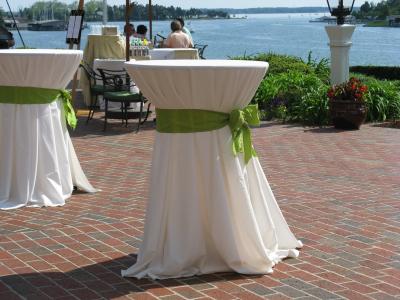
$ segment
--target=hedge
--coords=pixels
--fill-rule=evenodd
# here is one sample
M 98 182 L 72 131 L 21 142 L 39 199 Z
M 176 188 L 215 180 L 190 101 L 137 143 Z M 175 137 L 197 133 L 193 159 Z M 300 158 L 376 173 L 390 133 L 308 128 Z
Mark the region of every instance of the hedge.
M 370 76 L 372 76 L 378 79 L 395 80 L 400 80 L 400 67 L 384 66 L 353 66 L 351 67 L 350 68 L 350 72 L 364 74 Z

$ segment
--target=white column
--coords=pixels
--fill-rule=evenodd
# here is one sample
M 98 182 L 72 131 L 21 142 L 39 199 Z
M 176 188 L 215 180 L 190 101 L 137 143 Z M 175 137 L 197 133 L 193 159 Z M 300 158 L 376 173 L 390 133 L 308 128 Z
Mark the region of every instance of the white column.
M 351 39 L 354 32 L 356 26 L 350 25 L 344 24 L 346 25 L 329 25 L 325 27 L 325 28 L 330 40 L 329 44 L 331 49 L 331 84 L 334 85 L 342 83 L 349 79 L 349 52 L 352 45 Z

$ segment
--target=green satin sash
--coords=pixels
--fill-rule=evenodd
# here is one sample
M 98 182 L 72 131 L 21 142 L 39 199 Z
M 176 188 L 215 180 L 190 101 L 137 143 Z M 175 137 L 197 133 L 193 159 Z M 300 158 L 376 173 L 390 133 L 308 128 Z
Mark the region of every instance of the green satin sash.
M 73 108 L 71 102 L 71 97 L 70 93 L 65 90 L 50 89 L 44 88 L 29 87 L 7 86 L 0 86 L 0 103 L 17 104 L 47 104 L 60 99 L 62 100 L 63 104 L 64 113 L 68 124 L 71 128 L 75 129 L 77 123 L 77 119 Z
M 229 125 L 232 135 L 232 151 L 235 156 L 243 152 L 246 165 L 251 158 L 257 156 L 256 152 L 252 144 L 250 126 L 259 126 L 260 123 L 257 105 L 250 105 L 242 110 L 238 109 L 233 110 L 230 114 L 214 111 L 190 109 L 156 109 L 157 117 L 157 131 L 161 133 L 185 133 L 204 132 L 216 130 Z

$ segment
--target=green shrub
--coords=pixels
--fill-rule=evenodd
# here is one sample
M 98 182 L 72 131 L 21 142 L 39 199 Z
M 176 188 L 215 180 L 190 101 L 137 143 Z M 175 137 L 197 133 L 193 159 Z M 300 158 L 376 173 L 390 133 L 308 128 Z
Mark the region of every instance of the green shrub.
M 310 125 L 323 125 L 328 123 L 328 104 L 326 94 L 328 87 L 319 77 L 314 74 L 306 74 L 296 71 L 292 71 L 275 75 L 271 75 L 264 79 L 259 88 L 254 99 L 259 105 L 266 119 L 277 118 L 294 122 L 299 122 Z
M 288 72 L 295 71 L 307 74 L 314 74 L 324 81 L 328 83 L 330 74 L 329 60 L 325 58 L 318 61 L 318 60 L 312 58 L 312 53 L 310 50 L 307 61 L 303 61 L 301 58 L 293 56 L 277 54 L 272 52 L 253 55 L 248 56 L 246 54 L 242 56 L 232 57 L 231 59 L 245 60 L 264 61 L 269 63 L 269 69 L 267 75 L 275 75 Z
M 309 66 L 311 66 L 314 71 L 315 74 L 322 80 L 327 83 L 329 83 L 330 77 L 330 70 L 329 59 L 325 58 L 322 59 L 318 61 L 318 60 L 312 58 L 312 52 L 310 51 L 308 55 L 307 64 Z
M 397 87 L 397 88 L 400 92 L 400 80 L 395 80 L 397 81 L 391 81 L 394 86 Z
M 370 79 L 368 80 L 364 80 L 364 82 L 368 87 L 368 92 L 366 97 L 366 101 L 368 109 L 367 121 L 385 121 L 388 119 L 400 119 L 400 86 L 399 82 L 384 81 L 380 81 L 375 79 Z
M 263 53 L 249 56 L 245 54 L 244 56 L 231 57 L 231 59 L 242 60 L 247 60 L 264 61 L 269 63 L 269 69 L 267 75 L 274 75 L 284 73 L 291 71 L 295 71 L 302 72 L 308 74 L 315 72 L 312 67 L 303 62 L 301 58 L 299 58 L 292 56 L 275 54 L 275 53 L 270 52 L 268 53 Z
M 300 122 L 307 125 L 316 125 L 320 126 L 324 125 L 328 125 L 329 121 L 329 115 L 328 100 L 326 94 L 326 90 L 327 86 L 323 85 L 320 85 L 307 90 L 306 93 L 301 97 L 301 101 L 297 105 L 293 107 L 292 120 Z

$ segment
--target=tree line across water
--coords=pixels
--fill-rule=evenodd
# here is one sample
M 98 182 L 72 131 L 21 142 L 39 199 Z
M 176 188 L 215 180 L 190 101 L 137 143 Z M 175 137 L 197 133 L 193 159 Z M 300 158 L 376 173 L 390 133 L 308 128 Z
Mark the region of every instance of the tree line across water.
M 229 18 L 229 13 L 259 13 L 284 12 L 278 10 L 284 8 L 261 8 L 247 9 L 243 11 L 228 9 L 220 9 L 216 10 L 204 9 L 183 9 L 179 7 L 170 6 L 168 7 L 157 4 L 153 6 L 153 16 L 155 20 L 161 20 L 172 19 L 177 17 L 194 18 L 200 17 L 205 18 Z M 51 1 L 37 1 L 32 6 L 18 9 L 18 11 L 14 12 L 16 16 L 30 20 L 39 20 L 56 19 L 65 20 L 71 10 L 77 8 L 77 2 L 70 4 L 63 3 L 57 0 Z M 358 9 L 353 14 L 359 19 L 378 19 L 383 20 L 390 15 L 400 15 L 400 0 L 384 0 L 376 4 L 371 1 L 367 1 Z M 103 5 L 101 0 L 90 0 L 85 3 L 85 17 L 86 21 L 102 21 Z M 108 6 L 108 20 L 113 21 L 123 21 L 125 18 L 125 5 Z M 135 2 L 134 9 L 131 14 L 130 18 L 134 20 L 144 20 L 148 19 L 148 5 L 142 5 Z M 3 18 L 11 17 L 0 6 L 0 24 Z M 320 11 L 327 11 L 321 7 L 316 8 L 295 8 L 296 10 L 303 9 L 314 9 Z
M 78 5 L 77 2 L 70 4 L 67 4 L 56 0 L 52 1 L 37 1 L 32 6 L 18 9 L 13 15 L 30 20 L 43 20 L 54 19 L 65 20 L 72 9 L 76 9 Z M 160 5 L 153 5 L 152 7 L 154 20 L 163 20 L 172 19 L 177 17 L 192 18 L 229 18 L 229 13 L 220 10 L 198 9 L 183 9 L 179 7 L 170 6 L 168 7 Z M 85 3 L 85 21 L 101 21 L 103 12 L 103 1 L 99 0 L 90 0 Z M 125 20 L 125 5 L 108 5 L 108 21 L 121 21 Z M 148 5 L 145 5 L 134 3 L 134 8 L 132 11 L 130 18 L 133 20 L 144 20 L 148 19 Z M 7 13 L 0 7 L 0 23 L 3 18 L 9 17 Z
M 367 1 L 361 6 L 359 10 L 353 13 L 358 19 L 362 19 L 373 18 L 383 20 L 387 17 L 391 15 L 400 15 L 400 0 L 385 0 L 376 4 L 372 2 Z

